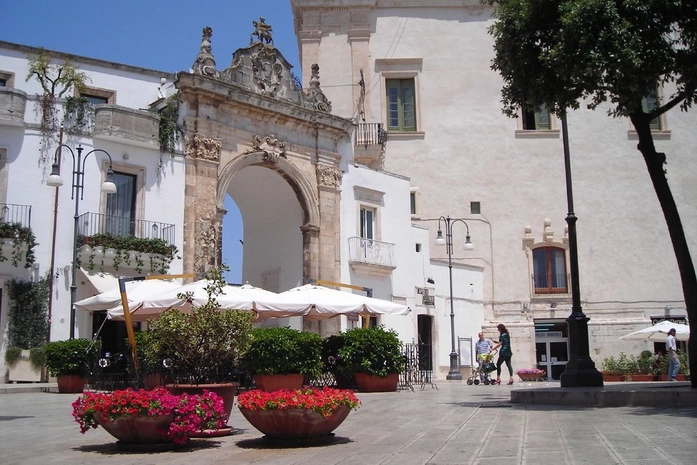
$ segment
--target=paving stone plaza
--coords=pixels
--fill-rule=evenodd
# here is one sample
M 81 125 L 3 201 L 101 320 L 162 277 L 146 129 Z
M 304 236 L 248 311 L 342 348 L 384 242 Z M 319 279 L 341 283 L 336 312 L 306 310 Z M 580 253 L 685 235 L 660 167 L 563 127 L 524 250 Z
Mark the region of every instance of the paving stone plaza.
M 558 391 L 558 383 L 522 383 L 509 386 L 471 386 L 458 382 L 441 382 L 437 386 L 391 393 L 356 393 L 363 404 L 335 432 L 333 440 L 322 444 L 291 447 L 266 442 L 258 431 L 250 426 L 235 407 L 230 422 L 237 432 L 228 437 L 192 440 L 185 449 L 160 452 L 125 452 L 118 449 L 113 438 L 101 428 L 82 435 L 71 416 L 71 403 L 79 396 L 49 392 L 23 392 L 10 386 L 0 392 L 0 463 L 4 465 L 153 464 L 303 464 L 382 465 L 455 464 L 658 464 L 693 464 L 697 462 L 697 402 L 687 407 L 659 407 L 643 406 L 604 408 L 580 405 L 546 405 L 542 402 L 546 392 Z M 664 389 L 668 383 L 617 383 L 623 391 Z M 536 404 L 511 402 L 511 392 L 537 391 Z M 673 397 L 692 395 L 688 383 L 670 383 Z M 605 391 L 619 387 L 607 385 Z

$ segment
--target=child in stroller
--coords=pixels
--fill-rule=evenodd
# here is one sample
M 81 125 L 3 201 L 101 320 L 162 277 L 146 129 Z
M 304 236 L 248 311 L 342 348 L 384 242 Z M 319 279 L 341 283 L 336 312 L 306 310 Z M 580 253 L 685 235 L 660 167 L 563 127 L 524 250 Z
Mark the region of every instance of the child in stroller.
M 485 385 L 494 384 L 494 380 L 489 379 L 489 373 L 495 371 L 496 367 L 493 361 L 493 356 L 498 351 L 492 351 L 494 352 L 479 354 L 477 357 L 478 366 L 473 370 L 471 375 L 467 380 L 467 385 L 477 385 L 481 382 Z

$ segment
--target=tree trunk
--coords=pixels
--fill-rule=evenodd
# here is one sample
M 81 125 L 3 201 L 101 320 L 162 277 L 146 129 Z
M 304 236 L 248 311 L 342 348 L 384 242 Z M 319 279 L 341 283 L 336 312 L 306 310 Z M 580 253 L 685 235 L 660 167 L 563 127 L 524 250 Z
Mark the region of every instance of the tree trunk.
M 691 333 L 697 328 L 697 278 L 678 210 L 667 180 L 664 169 L 666 162 L 666 157 L 664 153 L 658 153 L 655 148 L 650 128 L 650 121 L 647 115 L 643 113 L 633 113 L 630 118 L 637 132 L 639 140 L 638 149 L 642 154 L 664 215 L 677 260 Z M 697 379 L 695 375 L 697 368 L 697 338 L 690 337 L 688 344 L 689 360 L 692 388 L 697 388 Z

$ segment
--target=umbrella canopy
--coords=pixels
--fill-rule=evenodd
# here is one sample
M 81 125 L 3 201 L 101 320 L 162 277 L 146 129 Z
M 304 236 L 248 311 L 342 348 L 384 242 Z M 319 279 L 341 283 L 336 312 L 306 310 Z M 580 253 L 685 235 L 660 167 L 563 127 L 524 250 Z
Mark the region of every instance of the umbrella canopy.
M 136 321 L 145 321 L 170 308 L 177 308 L 187 312 L 192 306 L 201 306 L 207 303 L 209 297 L 206 288 L 214 282 L 207 280 L 199 280 L 142 300 L 135 308 L 131 308 L 131 320 Z M 221 309 L 256 310 L 255 305 L 257 300 L 273 301 L 278 295 L 272 292 L 246 284 L 242 286 L 224 285 L 221 294 L 215 297 Z M 274 317 L 293 316 L 300 316 L 306 314 L 311 306 L 307 304 L 288 304 L 280 311 L 275 313 Z M 119 306 L 109 310 L 108 315 L 109 319 L 123 320 L 123 308 Z M 191 293 L 190 299 L 179 298 L 179 294 L 185 294 Z
M 265 314 L 282 310 L 287 307 L 304 303 L 312 306 L 306 317 L 313 320 L 321 320 L 343 315 L 353 314 L 370 315 L 405 315 L 409 313 L 409 307 L 388 301 L 336 290 L 317 285 L 309 284 L 294 288 L 279 294 L 272 300 L 261 300 L 256 303 L 256 308 L 263 320 Z
M 688 325 L 674 323 L 667 321 L 662 321 L 654 325 L 619 337 L 623 340 L 641 340 L 657 342 L 665 342 L 669 330 L 672 328 L 676 328 L 676 339 L 679 341 L 688 341 L 690 334 L 690 329 Z
M 144 280 L 142 281 L 129 281 L 125 283 L 126 287 L 127 298 L 130 306 L 135 306 L 145 299 L 151 296 L 160 294 L 166 291 L 180 287 L 182 285 L 176 281 L 164 280 Z M 116 288 L 79 301 L 74 303 L 76 308 L 88 311 L 97 311 L 110 309 L 121 304 L 121 296 L 118 286 Z

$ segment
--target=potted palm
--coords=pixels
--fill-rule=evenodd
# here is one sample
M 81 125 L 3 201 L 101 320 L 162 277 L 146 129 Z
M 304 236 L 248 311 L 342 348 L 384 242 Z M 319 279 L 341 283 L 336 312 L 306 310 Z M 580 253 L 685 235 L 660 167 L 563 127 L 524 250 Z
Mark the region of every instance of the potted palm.
M 342 346 L 338 348 L 338 356 L 342 362 L 342 374 L 354 373 L 357 386 L 361 391 L 376 392 L 396 391 L 399 379 L 399 374 L 403 371 L 405 364 L 405 358 L 401 351 L 402 346 L 396 331 L 379 326 L 372 328 L 354 328 L 341 333 Z
M 224 267 L 210 271 L 206 277 L 209 281 L 207 303 L 201 306 L 193 306 L 188 313 L 172 308 L 162 313 L 159 318 L 150 322 L 152 337 L 156 340 L 157 350 L 156 358 L 162 359 L 166 370 L 165 375 L 175 381 L 165 387 L 175 394 L 198 394 L 206 390 L 214 391 L 225 400 L 226 414 L 230 415 L 238 384 L 233 382 L 234 372 L 239 365 L 241 356 L 248 349 L 252 326 L 253 312 L 221 309 L 216 299 L 226 284 L 222 274 Z
M 57 380 L 59 393 L 78 393 L 83 391 L 90 364 L 99 354 L 99 342 L 86 339 L 69 339 L 67 340 L 53 341 L 46 344 L 43 349 L 45 354 L 46 365 L 51 376 L 55 376 Z
M 265 328 L 256 328 L 252 330 L 250 347 L 244 358 L 244 363 L 250 373 L 254 375 L 255 384 L 258 389 L 269 392 L 279 389 L 298 389 L 302 387 L 303 381 L 318 377 L 321 373 L 321 361 L 322 337 L 315 333 L 301 331 L 287 327 L 269 327 Z

